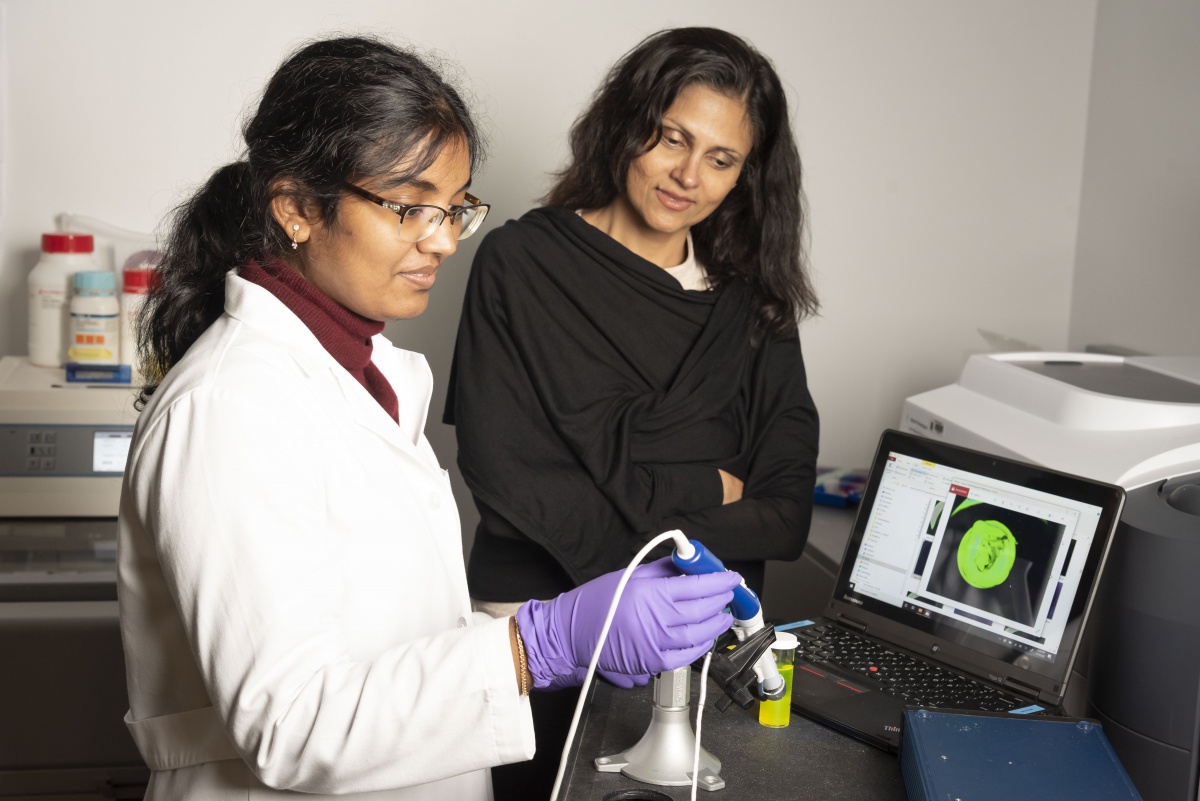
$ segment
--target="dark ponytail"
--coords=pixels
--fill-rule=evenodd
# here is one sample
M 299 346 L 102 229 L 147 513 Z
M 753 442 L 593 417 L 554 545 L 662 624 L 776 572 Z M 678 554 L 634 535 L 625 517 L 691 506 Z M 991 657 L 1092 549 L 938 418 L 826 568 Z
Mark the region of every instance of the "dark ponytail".
M 166 242 L 157 285 L 148 298 L 139 322 L 139 347 L 145 358 L 141 368 L 149 384 L 143 391 L 143 403 L 161 379 L 203 332 L 223 313 L 225 276 L 230 268 L 265 250 L 246 241 L 244 233 L 254 208 L 248 162 L 241 161 L 228 165 L 215 172 L 198 192 L 176 209 Z
M 290 240 L 271 214 L 272 197 L 286 193 L 328 226 L 336 221 L 344 181 L 386 176 L 383 186 L 398 185 L 425 171 L 447 145 L 459 141 L 467 143 L 473 173 L 482 157 L 483 139 L 459 93 L 422 59 L 381 40 L 367 37 L 347 37 L 312 42 L 286 59 L 267 84 L 256 112 L 245 125 L 246 158 L 217 170 L 197 193 L 180 205 L 171 217 L 157 282 L 138 320 L 137 333 L 146 381 L 138 401 L 143 406 L 171 368 L 224 311 L 225 274 L 251 260 L 270 256 L 291 261 Z M 403 174 L 393 172 L 404 164 Z

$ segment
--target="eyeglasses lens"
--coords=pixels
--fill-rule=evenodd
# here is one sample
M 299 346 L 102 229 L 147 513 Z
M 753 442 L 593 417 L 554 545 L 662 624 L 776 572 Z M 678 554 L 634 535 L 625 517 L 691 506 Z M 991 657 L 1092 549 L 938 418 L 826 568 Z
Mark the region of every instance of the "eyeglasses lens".
M 444 213 L 436 207 L 419 205 L 407 208 L 400 219 L 399 229 L 401 236 L 410 241 L 420 241 L 431 235 L 444 218 Z
M 483 205 L 465 207 L 462 211 L 458 221 L 458 239 L 462 240 L 466 239 L 476 232 L 484 220 L 487 215 L 488 207 Z
M 443 222 L 447 216 L 445 211 L 435 206 L 419 205 L 409 207 L 401 218 L 399 228 L 401 236 L 409 241 L 418 242 L 430 237 Z M 449 223 L 452 227 L 454 236 L 460 240 L 468 238 L 479 228 L 487 214 L 488 207 L 482 205 L 465 207 L 452 214 Z

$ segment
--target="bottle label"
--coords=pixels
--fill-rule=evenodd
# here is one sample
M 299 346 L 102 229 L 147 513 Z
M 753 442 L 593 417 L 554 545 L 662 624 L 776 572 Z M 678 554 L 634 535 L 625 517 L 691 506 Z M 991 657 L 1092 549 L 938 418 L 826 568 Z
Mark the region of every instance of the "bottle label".
M 31 300 L 35 311 L 38 309 L 52 311 L 57 311 L 62 309 L 66 304 L 66 292 L 40 288 L 31 292 Z
M 80 363 L 117 363 L 116 355 L 114 351 L 108 348 L 100 347 L 92 347 L 72 346 L 68 351 L 68 356 L 70 361 Z
M 68 352 L 68 359 L 74 362 L 89 363 L 117 363 L 119 350 L 119 322 L 116 315 L 97 315 L 71 314 L 71 334 Z

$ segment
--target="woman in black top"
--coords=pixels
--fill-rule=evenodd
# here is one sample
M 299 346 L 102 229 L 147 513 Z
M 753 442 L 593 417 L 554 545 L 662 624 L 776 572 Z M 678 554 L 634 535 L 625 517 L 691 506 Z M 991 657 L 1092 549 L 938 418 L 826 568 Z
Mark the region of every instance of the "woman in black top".
M 659 31 L 618 61 L 570 133 L 571 160 L 546 197 L 546 205 L 490 233 L 477 252 L 466 293 L 445 417 L 457 427 L 460 467 L 481 515 L 467 574 L 476 606 L 499 615 L 512 603 L 551 596 L 624 564 L 651 536 L 674 527 L 699 540 L 761 592 L 765 559 L 797 559 L 808 536 L 818 439 L 818 416 L 807 389 L 797 323 L 817 307 L 803 255 L 801 169 L 781 83 L 769 61 L 739 37 L 711 28 Z M 539 726 L 540 757 L 548 740 Z M 505 795 L 496 771 L 498 799 Z

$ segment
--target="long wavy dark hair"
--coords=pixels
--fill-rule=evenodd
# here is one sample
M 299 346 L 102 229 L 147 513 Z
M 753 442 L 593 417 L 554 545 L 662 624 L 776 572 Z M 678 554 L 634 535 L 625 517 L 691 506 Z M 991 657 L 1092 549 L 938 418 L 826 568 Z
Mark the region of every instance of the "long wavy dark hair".
M 662 135 L 662 117 L 683 88 L 699 84 L 744 101 L 753 130 L 753 147 L 735 187 L 710 216 L 691 229 L 697 255 L 715 284 L 743 281 L 751 286 L 758 300 L 754 337 L 792 330 L 800 319 L 816 312 L 818 304 L 809 276 L 803 236 L 805 208 L 801 182 L 801 160 L 791 131 L 785 93 L 771 62 L 743 39 L 720 29 L 692 27 L 666 30 L 650 35 L 615 64 L 570 132 L 571 160 L 542 202 L 573 209 L 597 209 L 608 205 L 624 192 L 631 163 L 657 144 Z
M 284 194 L 294 197 L 299 208 L 328 224 L 336 222 L 344 181 L 388 175 L 384 188 L 400 185 L 428 168 L 447 144 L 464 140 L 469 149 L 472 173 L 483 156 L 483 138 L 460 94 L 422 58 L 377 38 L 344 37 L 310 42 L 285 59 L 268 83 L 255 113 L 242 128 L 246 147 L 244 158 L 217 170 L 171 217 L 157 286 L 149 294 L 136 331 L 147 382 L 138 398 L 144 406 L 165 375 L 209 326 L 223 313 L 225 276 L 230 269 L 269 256 L 291 261 L 290 240 L 271 214 L 272 198 Z

